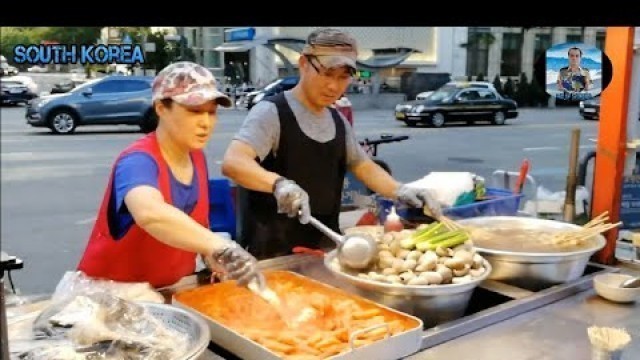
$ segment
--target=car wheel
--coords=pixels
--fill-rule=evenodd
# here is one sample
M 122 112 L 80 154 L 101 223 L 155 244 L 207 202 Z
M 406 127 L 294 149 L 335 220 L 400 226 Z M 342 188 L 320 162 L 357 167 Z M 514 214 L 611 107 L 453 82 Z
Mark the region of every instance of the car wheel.
M 442 127 L 445 123 L 446 120 L 444 114 L 438 112 L 433 115 L 431 119 L 431 124 L 435 127 Z
M 147 114 L 140 124 L 140 130 L 144 133 L 149 133 L 153 131 L 157 128 L 158 123 L 158 119 L 157 115 L 153 109 L 151 109 Z
M 415 127 L 417 126 L 417 122 L 416 121 L 412 121 L 404 120 L 405 124 L 409 127 Z
M 62 109 L 54 112 L 50 115 L 50 127 L 53 132 L 57 134 L 70 134 L 74 132 L 77 126 L 77 117 L 74 113 L 69 110 Z
M 495 113 L 494 114 L 494 118 L 493 116 L 492 123 L 495 125 L 504 125 L 506 121 L 506 117 L 504 113 L 504 112 L 499 111 Z

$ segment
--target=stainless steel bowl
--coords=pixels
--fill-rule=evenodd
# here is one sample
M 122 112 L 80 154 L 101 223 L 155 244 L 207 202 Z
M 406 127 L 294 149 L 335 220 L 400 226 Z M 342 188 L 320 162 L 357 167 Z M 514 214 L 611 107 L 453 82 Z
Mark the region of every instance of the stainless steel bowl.
M 466 310 L 474 290 L 481 282 L 487 278 L 492 271 L 490 263 L 486 261 L 484 265 L 486 270 L 482 276 L 470 282 L 459 284 L 433 285 L 415 285 L 387 284 L 357 277 L 355 272 L 342 271 L 335 260 L 336 254 L 335 250 L 326 255 L 324 261 L 326 267 L 339 279 L 352 286 L 352 290 L 359 295 L 381 304 L 415 316 L 421 319 L 427 328 L 462 317 Z
M 574 280 L 582 276 L 590 257 L 605 246 L 606 241 L 603 236 L 597 235 L 595 247 L 569 252 L 545 253 L 521 252 L 507 251 L 484 248 L 475 244 L 476 251 L 492 264 L 493 270 L 488 278 L 533 291 L 537 291 L 551 286 L 568 282 Z M 483 226 L 490 227 L 494 224 L 511 224 L 515 227 L 537 227 L 541 229 L 574 230 L 582 229 L 577 225 L 551 220 L 533 218 L 500 216 L 489 216 L 460 220 L 456 221 L 463 225 Z

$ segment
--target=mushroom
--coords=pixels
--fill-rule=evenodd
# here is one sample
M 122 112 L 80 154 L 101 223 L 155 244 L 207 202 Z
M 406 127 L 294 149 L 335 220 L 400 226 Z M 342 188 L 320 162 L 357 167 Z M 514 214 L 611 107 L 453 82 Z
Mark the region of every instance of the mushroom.
M 428 271 L 420 274 L 419 276 L 428 280 L 429 284 L 441 284 L 443 281 L 443 276 L 439 273 L 435 271 Z
M 473 278 L 476 278 L 481 276 L 485 273 L 486 269 L 484 267 L 480 267 L 480 268 L 470 270 L 469 273 Z
M 380 257 L 378 261 L 378 267 L 381 269 L 391 268 L 392 267 L 394 258 L 390 256 L 386 256 L 384 257 Z
M 412 271 L 408 271 L 398 275 L 405 284 L 409 282 L 412 279 L 416 277 L 415 273 L 413 273 Z
M 475 269 L 483 268 L 484 266 L 484 260 L 482 256 L 476 253 L 473 257 L 473 263 L 472 267 Z
M 405 260 L 404 263 L 403 268 L 405 271 L 409 270 L 413 270 L 415 269 L 417 265 L 417 261 L 415 260 Z
M 406 257 L 407 260 L 414 260 L 419 261 L 419 260 L 423 254 L 422 252 L 417 250 L 414 250 L 409 252 Z
M 419 277 L 415 277 L 407 282 L 407 285 L 429 285 L 429 283 L 428 279 L 418 276 Z
M 392 259 L 394 258 L 394 257 L 391 251 L 387 250 L 382 250 L 378 252 L 378 257 L 382 259 L 383 258 L 388 257 Z
M 452 269 L 454 277 L 462 277 L 468 274 L 470 270 L 470 265 L 467 264 L 466 263 L 462 269 Z
M 396 258 L 405 259 L 407 259 L 408 254 L 412 251 L 405 249 L 401 249 L 396 252 Z
M 470 282 L 473 280 L 470 275 L 466 275 L 468 276 L 456 277 L 455 277 L 452 279 L 452 283 L 455 284 L 459 284 L 463 283 Z
M 466 265 L 464 261 L 459 258 L 449 258 L 444 261 L 444 265 L 454 270 L 459 270 L 463 269 Z
M 385 275 L 395 275 L 399 274 L 402 270 L 397 269 L 393 267 L 387 267 L 382 270 L 382 274 Z
M 453 273 L 451 269 L 442 264 L 438 264 L 435 271 L 441 274 L 443 279 L 442 283 L 446 284 L 451 282 L 451 281 L 453 277 Z
M 436 261 L 429 261 L 431 262 L 426 262 L 420 263 L 415 267 L 415 271 L 418 272 L 430 271 L 436 269 L 436 265 L 437 265 Z
M 422 255 L 420 257 L 418 261 L 420 263 L 434 261 L 432 262 L 437 262 L 438 258 L 438 255 L 433 251 L 429 251 L 431 250 L 427 251 Z
M 473 265 L 473 254 L 469 251 L 463 248 L 458 250 L 454 252 L 454 254 L 453 258 L 456 259 L 456 258 L 461 260 L 465 264 Z

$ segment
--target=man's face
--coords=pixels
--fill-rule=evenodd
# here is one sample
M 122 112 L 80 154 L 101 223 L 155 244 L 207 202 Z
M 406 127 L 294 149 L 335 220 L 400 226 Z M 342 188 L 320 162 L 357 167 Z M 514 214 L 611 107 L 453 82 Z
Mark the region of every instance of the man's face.
M 302 71 L 301 83 L 306 94 L 310 101 L 316 105 L 323 107 L 333 104 L 346 90 L 351 81 L 352 77 L 350 69 L 346 66 L 331 68 L 325 68 L 320 62 L 317 57 L 307 55 L 301 57 L 300 64 Z
M 580 64 L 581 58 L 580 51 L 576 49 L 571 49 L 568 54 L 569 58 L 569 61 L 570 65 L 575 66 L 579 66 Z

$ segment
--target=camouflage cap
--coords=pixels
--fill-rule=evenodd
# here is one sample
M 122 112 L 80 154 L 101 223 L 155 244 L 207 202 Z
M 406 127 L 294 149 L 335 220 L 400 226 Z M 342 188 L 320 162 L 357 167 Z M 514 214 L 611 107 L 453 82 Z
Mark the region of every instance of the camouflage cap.
M 357 41 L 349 34 L 341 30 L 333 28 L 321 28 L 312 32 L 307 39 L 307 43 L 303 49 L 302 54 L 307 55 L 315 56 L 322 65 L 328 68 L 343 66 L 347 66 L 354 71 L 357 69 L 356 61 L 357 57 Z
M 188 106 L 198 106 L 212 100 L 225 107 L 231 107 L 232 103 L 231 99 L 217 89 L 217 83 L 215 78 L 209 70 L 202 66 L 192 62 L 185 61 L 174 63 L 166 67 L 158 73 L 153 82 L 152 87 L 152 100 L 155 101 L 169 98 L 180 104 Z

